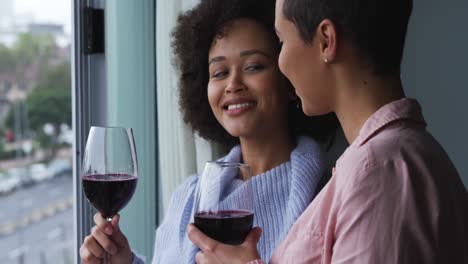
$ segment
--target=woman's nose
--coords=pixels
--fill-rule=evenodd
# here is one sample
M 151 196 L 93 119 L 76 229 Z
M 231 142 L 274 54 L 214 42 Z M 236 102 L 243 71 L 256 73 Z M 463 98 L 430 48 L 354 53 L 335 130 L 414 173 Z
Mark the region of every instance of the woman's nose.
M 246 89 L 246 87 L 243 83 L 241 79 L 239 74 L 235 73 L 233 73 L 230 77 L 227 84 L 226 89 L 226 93 L 237 93 Z

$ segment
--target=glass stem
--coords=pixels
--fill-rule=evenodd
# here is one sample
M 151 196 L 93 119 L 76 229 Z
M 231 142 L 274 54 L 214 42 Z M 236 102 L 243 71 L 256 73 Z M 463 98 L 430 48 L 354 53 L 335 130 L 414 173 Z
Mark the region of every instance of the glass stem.
M 109 253 L 105 253 L 103 261 L 103 264 L 111 264 L 111 255 Z M 105 218 L 108 223 L 111 223 L 112 219 L 112 217 L 107 217 Z
M 103 264 L 111 264 L 111 257 L 109 253 L 105 253 L 103 261 Z

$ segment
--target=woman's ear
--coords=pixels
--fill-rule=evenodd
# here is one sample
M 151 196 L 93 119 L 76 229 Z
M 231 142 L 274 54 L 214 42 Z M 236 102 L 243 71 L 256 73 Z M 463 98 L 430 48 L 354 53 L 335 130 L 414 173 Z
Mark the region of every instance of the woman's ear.
M 329 63 L 333 62 L 336 56 L 337 46 L 337 32 L 336 27 L 333 22 L 329 19 L 324 19 L 317 28 L 316 37 L 319 43 L 320 51 L 324 63 Z

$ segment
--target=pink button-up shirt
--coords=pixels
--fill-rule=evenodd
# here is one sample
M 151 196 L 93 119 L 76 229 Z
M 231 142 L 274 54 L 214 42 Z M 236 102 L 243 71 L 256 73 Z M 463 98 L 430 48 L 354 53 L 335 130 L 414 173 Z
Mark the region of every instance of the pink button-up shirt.
M 274 253 L 270 263 L 323 263 L 350 263 L 365 264 L 406 263 L 410 264 L 427 263 L 468 264 L 468 194 L 454 166 L 443 149 L 425 129 L 426 124 L 422 116 L 420 106 L 415 100 L 402 99 L 386 105 L 371 116 L 363 126 L 358 137 L 338 160 L 332 178 L 295 223 L 285 239 Z

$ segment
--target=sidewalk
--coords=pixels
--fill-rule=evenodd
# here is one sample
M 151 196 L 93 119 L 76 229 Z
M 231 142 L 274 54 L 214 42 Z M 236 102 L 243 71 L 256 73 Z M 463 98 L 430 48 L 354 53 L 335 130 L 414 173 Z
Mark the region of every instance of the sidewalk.
M 17 159 L 5 160 L 0 160 L 0 169 L 7 169 L 27 166 L 33 163 L 41 162 L 44 158 L 44 157 L 43 153 L 42 155 L 37 155 L 25 157 Z M 56 158 L 68 159 L 71 163 L 72 157 L 72 149 L 73 148 L 70 147 L 66 148 L 62 148 L 57 151 L 55 157 Z
M 6 169 L 18 167 L 23 167 L 28 165 L 32 163 L 39 162 L 40 160 L 40 159 L 32 157 L 27 157 L 25 158 L 16 159 L 8 160 L 0 160 L 0 168 L 2 169 Z

